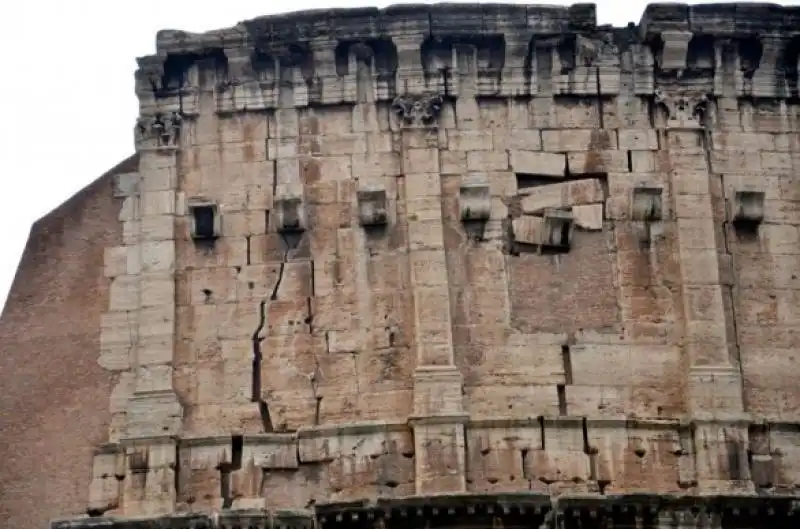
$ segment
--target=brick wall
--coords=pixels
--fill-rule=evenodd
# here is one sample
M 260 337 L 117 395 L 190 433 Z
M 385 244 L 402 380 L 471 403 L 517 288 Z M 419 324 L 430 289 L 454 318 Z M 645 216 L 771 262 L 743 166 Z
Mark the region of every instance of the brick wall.
M 135 161 L 128 159 L 34 224 L 0 321 L 0 448 L 0 516 L 4 526 L 31 529 L 44 527 L 48 519 L 68 513 L 83 513 L 87 507 L 93 449 L 108 440 L 108 400 L 114 380 L 98 363 L 101 312 L 106 311 L 108 285 L 103 273 L 104 248 L 120 239 L 120 225 L 117 221 L 119 205 L 112 197 L 112 181 L 114 172 L 130 170 Z

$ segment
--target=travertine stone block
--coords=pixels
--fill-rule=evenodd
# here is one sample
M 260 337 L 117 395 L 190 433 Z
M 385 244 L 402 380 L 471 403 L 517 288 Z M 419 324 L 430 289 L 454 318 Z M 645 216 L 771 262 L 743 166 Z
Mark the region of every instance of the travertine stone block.
M 574 218 L 575 226 L 582 229 L 592 231 L 603 230 L 603 204 L 590 204 L 588 205 L 581 205 L 573 206 L 571 210 Z
M 484 130 L 462 130 L 452 129 L 446 131 L 447 137 L 447 149 L 454 151 L 475 151 L 492 150 L 492 132 Z
M 114 186 L 113 193 L 115 198 L 123 198 L 135 196 L 139 193 L 140 176 L 139 173 L 133 172 L 135 173 L 122 173 L 114 176 Z
M 594 150 L 590 151 L 570 152 L 567 156 L 567 166 L 571 174 L 596 174 L 613 172 L 620 173 L 629 171 L 629 161 L 627 151 L 615 150 Z
M 467 153 L 467 162 L 466 166 L 468 171 L 473 172 L 505 171 L 509 169 L 509 155 L 507 151 L 472 151 Z
M 521 202 L 521 208 L 524 213 L 533 214 L 539 213 L 547 208 L 566 208 L 572 206 L 596 203 L 601 203 L 606 199 L 601 182 L 597 179 L 586 179 L 560 183 L 525 189 Z
M 525 215 L 514 220 L 513 225 L 515 240 L 524 243 L 547 247 L 568 248 L 571 244 L 574 225 L 574 219 L 570 211 L 548 208 L 542 211 L 541 217 L 537 217 Z
M 143 217 L 158 215 L 171 215 L 175 213 L 175 192 L 172 190 L 165 190 L 161 191 L 146 191 L 141 193 L 141 211 Z
M 618 148 L 616 132 L 612 130 L 600 129 L 583 129 L 561 130 L 543 130 L 542 134 L 543 150 L 552 152 L 579 151 L 614 150 Z
M 621 129 L 617 130 L 619 146 L 617 147 L 621 150 L 643 151 L 647 150 L 654 151 L 658 150 L 659 146 L 657 131 L 653 129 Z
M 541 131 L 539 129 L 511 128 L 506 130 L 497 129 L 492 132 L 493 136 L 493 145 L 495 151 L 506 150 L 540 151 L 542 148 Z
M 488 175 L 481 173 L 474 173 L 463 176 L 459 190 L 459 207 L 460 217 L 462 221 L 484 221 L 489 219 L 491 215 L 491 192 Z
M 544 218 L 535 216 L 524 215 L 513 220 L 513 231 L 515 241 L 530 244 L 538 244 L 545 237 L 544 233 Z
M 386 190 L 375 186 L 360 188 L 357 194 L 359 222 L 363 226 L 381 226 L 388 224 L 388 215 Z
M 277 191 L 274 201 L 275 206 L 274 213 L 274 217 L 276 229 L 280 232 L 301 232 L 307 229 L 307 215 L 305 201 L 301 190 L 296 186 L 283 186 Z
M 521 150 L 510 150 L 510 166 L 512 171 L 516 173 L 535 175 L 540 175 L 557 178 L 561 178 L 565 176 L 566 172 L 566 156 L 562 154 Z

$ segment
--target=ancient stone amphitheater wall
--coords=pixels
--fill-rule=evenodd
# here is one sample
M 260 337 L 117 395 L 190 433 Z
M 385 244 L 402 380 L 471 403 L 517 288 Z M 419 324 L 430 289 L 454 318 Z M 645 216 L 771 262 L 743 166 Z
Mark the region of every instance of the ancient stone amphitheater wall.
M 455 493 L 568 495 L 661 494 L 792 494 L 800 480 L 798 368 L 800 216 L 800 99 L 798 93 L 800 10 L 766 5 L 650 5 L 637 27 L 598 27 L 593 4 L 568 7 L 479 5 L 323 11 L 262 18 L 205 34 L 160 31 L 155 55 L 141 58 L 135 84 L 142 111 L 136 127 L 139 172 L 118 179 L 125 242 L 106 251 L 111 300 L 103 323 L 101 364 L 121 378 L 111 397 L 110 442 L 95 459 L 91 506 L 124 516 L 221 509 L 304 509 L 334 503 Z

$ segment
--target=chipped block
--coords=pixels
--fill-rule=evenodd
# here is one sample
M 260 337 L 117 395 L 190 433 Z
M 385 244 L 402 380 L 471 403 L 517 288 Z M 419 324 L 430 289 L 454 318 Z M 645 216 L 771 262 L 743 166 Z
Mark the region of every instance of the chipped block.
M 631 219 L 637 221 L 645 221 L 649 222 L 663 220 L 663 190 L 660 186 L 640 185 L 632 188 L 631 213 Z
M 763 191 L 751 190 L 736 190 L 732 198 L 729 202 L 729 220 L 735 223 L 748 223 L 757 224 L 763 222 L 765 211 L 764 213 L 765 194 Z
M 485 221 L 490 218 L 491 210 L 491 193 L 488 176 L 484 173 L 474 173 L 463 176 L 459 192 L 459 207 L 460 217 L 462 221 Z
M 515 241 L 527 244 L 532 244 L 544 247 L 563 248 L 570 248 L 574 226 L 574 217 L 570 211 L 548 208 L 543 213 L 541 217 L 525 215 L 514 220 L 512 224 Z
M 572 212 L 574 219 L 575 226 L 582 229 L 590 231 L 598 231 L 603 229 L 603 204 L 589 204 L 587 205 L 580 205 L 572 207 Z
M 555 153 L 520 150 L 512 150 L 510 153 L 510 163 L 512 171 L 519 174 L 539 175 L 556 178 L 562 178 L 565 176 L 566 164 L 566 155 L 562 153 Z
M 366 188 L 357 191 L 359 221 L 362 226 L 380 226 L 388 224 L 388 220 L 387 199 L 386 190 L 382 188 Z
M 275 224 L 278 232 L 285 233 L 300 232 L 305 231 L 307 224 L 307 219 L 305 205 L 303 198 L 302 193 L 289 187 L 283 189 L 279 189 L 274 201 Z
M 514 237 L 515 241 L 528 244 L 538 244 L 542 238 L 540 235 L 544 229 L 544 218 L 539 217 L 524 215 L 513 220 L 512 225 Z
M 599 179 L 582 179 L 578 180 L 533 187 L 524 189 L 525 196 L 522 197 L 521 202 L 522 211 L 527 214 L 538 214 L 548 208 L 565 208 L 578 205 L 601 203 L 605 200 L 605 194 L 602 184 Z

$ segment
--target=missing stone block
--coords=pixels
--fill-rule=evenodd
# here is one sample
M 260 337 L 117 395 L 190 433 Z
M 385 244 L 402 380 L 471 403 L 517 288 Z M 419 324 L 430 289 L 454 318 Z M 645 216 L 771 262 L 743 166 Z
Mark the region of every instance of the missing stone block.
M 191 217 L 191 236 L 194 241 L 213 241 L 221 235 L 221 221 L 217 205 L 209 201 L 199 200 L 192 200 L 189 205 L 189 210 Z
M 274 208 L 277 232 L 284 234 L 297 234 L 305 231 L 307 222 L 304 202 L 302 198 L 299 194 L 285 194 L 275 198 L 275 210 Z
M 758 227 L 763 221 L 765 214 L 764 208 L 765 194 L 763 191 L 747 190 L 736 190 L 733 197 L 729 202 L 729 219 L 733 224 L 736 231 L 752 233 L 757 231 Z
M 385 189 L 379 189 L 362 189 L 357 192 L 359 222 L 361 226 L 374 228 L 388 225 L 388 220 L 387 197 Z
M 468 174 L 463 177 L 459 191 L 459 211 L 461 222 L 484 222 L 490 219 L 491 211 L 491 193 L 487 174 Z
M 646 222 L 653 222 L 663 220 L 663 189 L 657 186 L 642 185 L 634 187 L 632 192 L 631 209 L 631 219 L 635 221 Z

